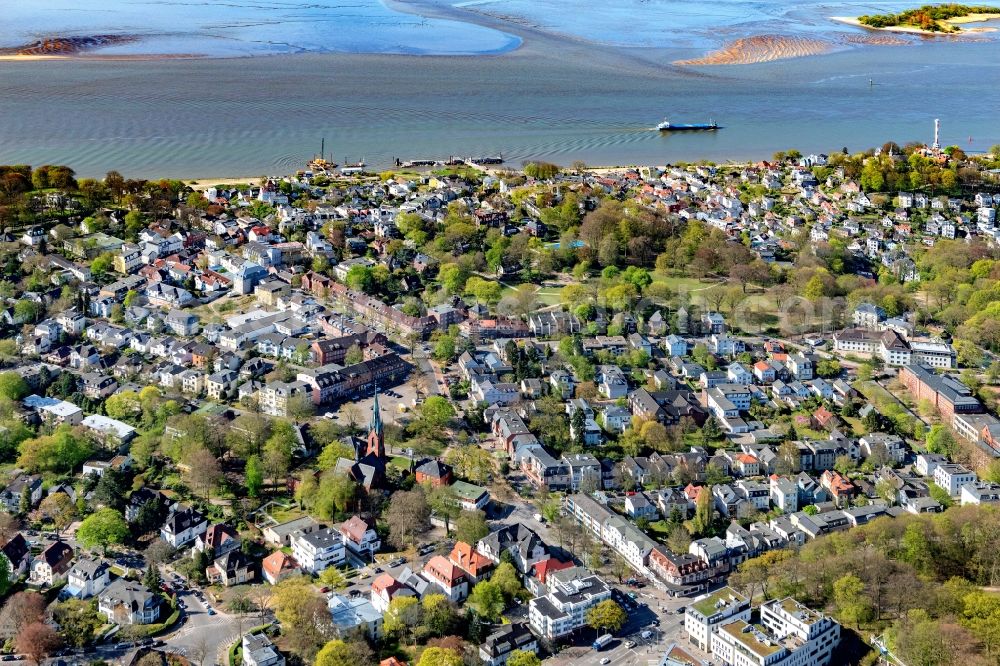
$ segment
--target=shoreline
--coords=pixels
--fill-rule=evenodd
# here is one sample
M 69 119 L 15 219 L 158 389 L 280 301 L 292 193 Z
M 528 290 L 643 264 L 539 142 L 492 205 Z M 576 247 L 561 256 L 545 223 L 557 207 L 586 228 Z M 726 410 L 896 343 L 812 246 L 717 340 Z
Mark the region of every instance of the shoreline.
M 203 191 L 209 188 L 217 185 L 228 186 L 251 185 L 258 184 L 261 179 L 261 175 L 249 177 L 235 177 L 231 176 L 216 178 L 207 177 L 184 178 L 170 179 L 173 180 L 180 180 L 186 185 L 197 191 Z
M 960 37 L 966 35 L 996 32 L 998 28 L 992 27 L 960 28 L 961 25 L 1000 19 L 1000 13 L 995 14 L 976 14 L 963 17 L 958 17 L 943 22 L 960 29 L 958 31 L 949 33 L 926 30 L 915 26 L 901 25 L 878 27 L 863 24 L 858 17 L 840 16 L 833 16 L 827 17 L 833 21 L 875 32 L 892 32 L 917 35 L 924 37 Z
M 683 66 L 716 66 L 749 65 L 788 59 L 826 54 L 844 47 L 823 39 L 766 34 L 737 39 L 699 57 L 674 61 L 673 64 Z
M 107 54 L 81 52 L 77 53 L 57 54 L 6 54 L 0 55 L 0 62 L 66 61 L 100 61 L 104 62 L 125 61 L 151 61 L 208 59 L 208 56 L 196 54 Z

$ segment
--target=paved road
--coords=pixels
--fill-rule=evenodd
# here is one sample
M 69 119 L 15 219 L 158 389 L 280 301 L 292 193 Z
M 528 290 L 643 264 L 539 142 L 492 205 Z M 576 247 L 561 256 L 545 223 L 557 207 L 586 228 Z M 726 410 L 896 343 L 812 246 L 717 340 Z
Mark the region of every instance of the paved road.
M 604 650 L 595 651 L 589 645 L 593 632 L 584 632 L 578 645 L 566 648 L 545 662 L 558 666 L 597 665 L 606 657 L 611 665 L 659 664 L 664 651 L 672 643 L 683 644 L 686 650 L 696 652 L 687 645 L 682 625 L 682 616 L 675 612 L 677 608 L 686 604 L 688 600 L 670 599 L 648 586 L 637 591 L 636 608 L 629 610 L 629 621 Z M 621 600 L 620 594 L 627 594 L 626 588 L 621 588 L 615 595 L 617 600 Z M 647 631 L 651 633 L 648 638 L 643 638 L 642 634 Z
M 434 365 L 419 347 L 411 357 L 428 379 L 425 383 L 426 390 L 429 396 L 442 394 L 443 378 L 437 371 Z
M 171 634 L 161 637 L 172 650 L 185 656 L 195 663 L 200 663 L 203 659 L 205 664 L 224 664 L 226 652 L 231 644 L 238 639 L 241 623 L 239 618 L 216 610 L 216 615 L 208 615 L 207 604 L 196 597 L 192 591 L 179 593 L 179 598 L 186 606 L 183 623 Z M 259 623 L 256 617 L 244 616 L 241 628 L 246 629 Z

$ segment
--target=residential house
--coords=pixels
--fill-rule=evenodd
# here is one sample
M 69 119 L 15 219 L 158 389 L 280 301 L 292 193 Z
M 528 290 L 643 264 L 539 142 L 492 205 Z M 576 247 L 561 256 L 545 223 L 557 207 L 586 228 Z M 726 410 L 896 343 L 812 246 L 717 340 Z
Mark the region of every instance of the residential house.
M 516 569 L 523 574 L 530 570 L 533 565 L 550 557 L 547 547 L 540 537 L 528 527 L 520 523 L 505 525 L 492 532 L 477 543 L 477 551 L 495 564 L 499 564 L 503 553 L 508 553 Z
M 217 584 L 227 587 L 235 585 L 252 584 L 256 579 L 255 573 L 256 565 L 242 551 L 237 549 L 216 558 L 205 570 L 205 574 L 210 584 Z
M 173 547 L 178 548 L 193 541 L 207 530 L 208 523 L 205 517 L 194 508 L 179 506 L 173 509 L 167 517 L 160 531 L 161 538 Z
M 262 576 L 269 584 L 274 585 L 278 584 L 282 580 L 293 575 L 297 575 L 299 571 L 298 563 L 289 555 L 279 550 L 264 558 L 261 563 L 261 568 Z
M 373 523 L 356 515 L 340 525 L 339 529 L 344 544 L 351 552 L 367 561 L 374 561 L 374 554 L 380 549 L 381 541 Z
M 530 600 L 528 610 L 529 623 L 534 635 L 549 641 L 556 641 L 570 634 L 585 625 L 587 611 L 602 601 L 611 598 L 611 591 L 607 584 L 595 574 L 580 568 L 575 567 L 570 569 L 554 572 L 549 575 L 545 595 Z
M 450 601 L 459 602 L 465 599 L 469 592 L 469 582 L 465 571 L 442 556 L 438 555 L 431 558 L 423 568 L 424 575 L 432 584 L 439 588 Z
M 53 586 L 69 569 L 74 556 L 73 550 L 67 543 L 57 539 L 45 548 L 35 559 L 32 564 L 29 582 L 36 585 Z
M 81 599 L 85 599 L 100 594 L 110 583 L 110 565 L 102 559 L 95 557 L 79 559 L 69 571 L 67 578 L 67 584 L 63 591 L 65 595 Z
M 276 648 L 266 633 L 261 632 L 257 633 L 248 633 L 243 635 L 241 644 L 242 650 L 242 666 L 285 666 L 285 658 Z
M 99 596 L 98 610 L 111 622 L 120 625 L 142 625 L 155 623 L 160 615 L 160 598 L 153 592 L 140 583 L 120 578 L 109 585 Z
M 501 625 L 486 637 L 485 641 L 479 646 L 479 657 L 483 666 L 505 666 L 510 653 L 517 651 L 528 652 L 537 654 L 538 648 L 537 639 L 526 624 L 517 622 Z
M 349 636 L 356 632 L 363 634 L 371 640 L 380 640 L 382 636 L 383 613 L 377 610 L 369 599 L 362 597 L 354 597 L 350 598 L 340 594 L 330 594 L 327 600 L 327 604 L 335 630 L 342 636 Z

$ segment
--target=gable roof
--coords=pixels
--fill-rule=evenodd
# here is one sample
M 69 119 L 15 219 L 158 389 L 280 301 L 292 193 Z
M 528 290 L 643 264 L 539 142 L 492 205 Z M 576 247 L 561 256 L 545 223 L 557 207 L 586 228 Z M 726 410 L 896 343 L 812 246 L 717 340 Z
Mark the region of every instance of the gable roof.
M 366 532 L 375 527 L 367 521 L 359 516 L 355 515 L 340 525 L 340 533 L 346 536 L 352 541 L 359 544 L 363 539 Z

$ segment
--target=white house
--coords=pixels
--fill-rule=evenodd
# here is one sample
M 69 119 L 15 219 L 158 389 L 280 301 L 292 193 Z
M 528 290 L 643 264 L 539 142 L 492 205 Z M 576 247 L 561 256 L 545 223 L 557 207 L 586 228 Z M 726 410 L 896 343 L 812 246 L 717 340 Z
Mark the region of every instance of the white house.
M 450 601 L 459 602 L 465 599 L 469 592 L 469 578 L 467 573 L 462 569 L 443 556 L 438 555 L 431 558 L 424 567 L 423 572 L 425 578 L 433 585 L 439 588 Z
M 141 625 L 154 623 L 159 617 L 160 611 L 160 598 L 140 583 L 119 578 L 100 594 L 98 609 L 110 622 L 120 625 Z
M 77 561 L 70 570 L 67 579 L 67 584 L 63 591 L 67 595 L 82 599 L 98 595 L 110 584 L 110 564 L 98 558 L 85 558 Z
M 373 556 L 379 549 L 382 544 L 374 525 L 358 516 L 354 516 L 340 525 L 339 530 L 346 548 L 356 555 L 360 556 L 367 560 L 373 560 Z
M 177 548 L 193 541 L 207 530 L 208 522 L 205 517 L 196 510 L 189 507 L 177 506 L 168 516 L 161 528 L 160 534 L 162 539 L 173 547 Z
M 294 533 L 291 537 L 292 554 L 302 570 L 311 573 L 319 573 L 329 567 L 338 565 L 346 559 L 346 552 L 343 538 L 340 532 L 326 528 L 309 533 Z
M 951 497 L 958 496 L 960 490 L 964 485 L 974 483 L 977 478 L 974 472 L 959 464 L 949 463 L 945 464 L 940 464 L 935 468 L 933 476 L 935 484 L 948 492 Z
M 722 624 L 737 620 L 749 620 L 751 613 L 750 600 L 730 587 L 725 587 L 710 594 L 694 600 L 685 610 L 683 624 L 691 642 L 704 651 L 708 651 L 710 647 L 711 637 Z
M 361 631 L 373 640 L 380 640 L 382 636 L 383 613 L 375 609 L 371 601 L 363 597 L 349 598 L 339 594 L 331 594 L 328 598 L 327 603 L 333 625 L 340 635 L 347 635 L 354 631 Z

